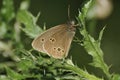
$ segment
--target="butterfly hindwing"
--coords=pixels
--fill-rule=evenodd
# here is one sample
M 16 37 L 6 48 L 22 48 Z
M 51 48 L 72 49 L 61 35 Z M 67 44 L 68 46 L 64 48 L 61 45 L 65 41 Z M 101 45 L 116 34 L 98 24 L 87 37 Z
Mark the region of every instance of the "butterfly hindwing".
M 72 40 L 75 33 L 75 32 L 68 31 L 68 27 L 70 27 L 66 24 L 59 26 L 62 27 L 62 30 L 60 30 L 51 35 L 44 44 L 43 46 L 45 50 L 45 52 L 46 52 L 51 56 L 55 58 L 60 58 L 60 59 L 67 56 L 70 46 Z

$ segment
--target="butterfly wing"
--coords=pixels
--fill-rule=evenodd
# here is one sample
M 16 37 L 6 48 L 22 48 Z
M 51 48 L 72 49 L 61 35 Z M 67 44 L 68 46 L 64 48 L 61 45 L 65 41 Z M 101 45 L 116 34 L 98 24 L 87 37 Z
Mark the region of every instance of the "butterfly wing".
M 44 49 L 43 44 L 47 41 L 49 37 L 55 33 L 57 33 L 60 29 L 61 31 L 62 26 L 61 28 L 58 24 L 58 26 L 53 27 L 47 30 L 34 39 L 32 43 L 32 46 L 34 49 L 44 53 L 46 53 L 46 51 Z
M 70 25 L 66 24 L 61 24 L 63 25 L 59 25 L 54 27 L 47 30 L 39 36 L 34 40 L 33 40 L 32 44 L 33 48 L 41 52 L 47 53 L 48 55 L 54 57 L 54 58 L 58 58 L 60 59 L 65 57 L 69 54 L 68 53 L 70 46 L 72 40 L 74 35 L 75 35 L 75 31 L 71 31 L 69 28 Z
M 45 52 L 46 52 L 51 56 L 55 58 L 59 58 L 60 59 L 66 57 L 68 54 L 69 49 L 71 44 L 71 42 L 75 34 L 75 32 L 70 30 L 69 29 L 69 25 L 65 24 L 63 25 L 58 26 L 63 28 L 60 28 L 56 33 L 55 31 L 53 35 L 52 33 L 52 35 L 48 37 L 47 41 L 43 44 L 43 46 L 45 50 Z

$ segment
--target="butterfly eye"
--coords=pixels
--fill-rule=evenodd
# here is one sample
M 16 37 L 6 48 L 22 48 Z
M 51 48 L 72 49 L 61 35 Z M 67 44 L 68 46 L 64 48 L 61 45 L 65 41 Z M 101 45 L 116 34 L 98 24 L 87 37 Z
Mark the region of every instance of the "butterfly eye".
M 55 38 L 51 38 L 49 39 L 51 42 L 55 42 Z

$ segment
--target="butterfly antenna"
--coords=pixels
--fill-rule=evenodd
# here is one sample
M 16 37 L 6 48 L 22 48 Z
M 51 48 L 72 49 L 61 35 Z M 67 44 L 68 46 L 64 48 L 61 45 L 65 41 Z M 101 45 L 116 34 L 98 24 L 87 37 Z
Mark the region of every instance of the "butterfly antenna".
M 70 22 L 70 5 L 68 5 L 68 19 Z

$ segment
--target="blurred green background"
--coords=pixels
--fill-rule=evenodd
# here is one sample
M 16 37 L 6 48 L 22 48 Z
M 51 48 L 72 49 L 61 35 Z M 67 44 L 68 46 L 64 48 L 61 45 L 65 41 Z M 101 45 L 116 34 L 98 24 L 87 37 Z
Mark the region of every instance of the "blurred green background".
M 59 24 L 66 23 L 68 20 L 68 5 L 70 5 L 70 15 L 72 19 L 76 19 L 75 18 L 78 14 L 78 9 L 82 9 L 81 8 L 86 1 L 84 0 L 30 0 L 30 6 L 29 10 L 35 17 L 40 11 L 41 15 L 37 23 L 38 23 L 39 26 L 43 27 L 44 23 L 46 24 L 47 28 L 47 29 L 51 27 Z M 97 23 L 95 31 L 96 32 L 96 36 L 98 36 L 99 32 L 105 24 L 106 25 L 107 25 L 103 36 L 101 48 L 103 49 L 104 53 L 104 57 L 105 61 L 108 65 L 112 65 L 111 69 L 111 72 L 119 73 L 120 75 L 120 0 L 113 0 L 113 5 L 114 7 L 112 12 L 110 16 L 107 18 L 103 20 L 97 20 Z M 87 64 L 90 62 L 91 62 L 91 56 L 90 56 L 85 52 L 83 47 L 79 46 L 77 43 L 73 42 L 71 47 L 69 57 L 71 57 L 71 55 L 74 62 L 74 63 L 81 67 L 88 66 L 87 68 L 91 70 L 94 69 Z M 13 0 L 15 1 L 14 4 L 17 10 L 18 6 L 19 7 L 21 0 Z M 2 1 L 0 0 L 0 6 L 1 8 Z M 78 36 L 80 35 L 75 35 Z

